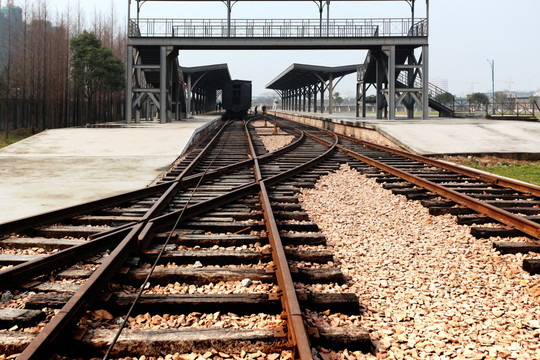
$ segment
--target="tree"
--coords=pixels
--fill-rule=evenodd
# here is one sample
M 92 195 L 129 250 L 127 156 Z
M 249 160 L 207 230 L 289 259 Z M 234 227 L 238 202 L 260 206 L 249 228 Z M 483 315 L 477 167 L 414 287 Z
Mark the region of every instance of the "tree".
M 444 93 L 438 94 L 435 98 L 436 101 L 442 104 L 453 104 L 454 100 L 454 95 L 450 94 L 452 93 L 445 92 Z
M 124 67 L 122 61 L 113 54 L 111 48 L 102 47 L 102 42 L 92 33 L 85 31 L 78 36 L 72 39 L 70 43 L 70 50 L 72 51 L 71 62 L 71 66 L 72 76 L 77 87 L 80 88 L 87 99 L 87 114 L 93 110 L 92 106 L 94 97 L 98 92 L 107 91 L 116 91 L 122 89 L 124 85 Z
M 333 95 L 333 100 L 334 104 L 338 106 L 344 102 L 344 99 L 341 97 L 339 92 L 335 92 Z
M 506 93 L 502 92 L 495 92 L 494 97 L 495 95 L 495 103 L 496 103 L 500 104 L 505 102 L 508 98 L 508 96 Z
M 467 100 L 470 104 L 481 105 L 485 105 L 489 104 L 489 100 L 488 96 L 483 93 L 475 93 L 467 95 Z
M 370 96 L 366 96 L 365 101 L 367 103 L 376 103 L 376 95 L 368 95 Z

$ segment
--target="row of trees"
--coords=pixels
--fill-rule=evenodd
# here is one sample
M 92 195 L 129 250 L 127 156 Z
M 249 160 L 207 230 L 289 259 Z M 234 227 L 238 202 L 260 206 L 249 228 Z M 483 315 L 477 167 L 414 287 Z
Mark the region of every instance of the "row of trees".
M 120 120 L 123 101 L 124 65 L 120 59 L 125 59 L 125 30 L 118 24 L 113 4 L 109 16 L 96 13 L 91 23 L 87 23 L 81 8 L 66 9 L 64 13 L 51 13 L 46 0 L 24 0 L 22 7 L 22 22 L 10 16 L 6 20 L 18 24 L 15 28 L 11 26 L 9 35 L 0 45 L 5 50 L 0 62 L 0 127 L 7 137 L 9 129 L 26 128 L 41 129 L 80 125 L 104 121 Z M 109 74 L 105 77 L 104 70 Z
M 468 103 L 475 105 L 486 105 L 491 102 L 490 98 L 484 93 L 480 93 L 479 92 L 466 95 L 466 99 Z M 449 93 L 442 93 L 434 98 L 441 103 L 450 103 L 454 101 L 454 96 Z M 495 92 L 494 97 L 495 103 L 500 104 L 507 102 L 509 99 L 508 94 L 504 92 Z M 534 96 L 529 96 L 529 102 L 532 103 L 538 101 L 538 97 Z

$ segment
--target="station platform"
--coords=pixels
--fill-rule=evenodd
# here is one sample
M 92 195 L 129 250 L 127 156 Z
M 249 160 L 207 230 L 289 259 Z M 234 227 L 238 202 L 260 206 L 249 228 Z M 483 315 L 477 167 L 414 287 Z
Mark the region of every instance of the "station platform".
M 0 223 L 73 205 L 142 188 L 154 182 L 186 150 L 207 131 L 221 123 L 217 115 L 207 116 L 198 115 L 192 119 L 163 124 L 155 121 L 143 121 L 138 124 L 113 123 L 91 128 L 71 128 L 47 130 L 4 148 L 0 150 L 0 217 Z
M 357 118 L 354 113 L 320 114 L 322 113 L 279 111 L 291 118 L 302 117 L 308 119 L 323 121 L 326 128 L 331 129 L 339 126 L 351 129 L 358 128 L 374 130 L 403 149 L 425 156 L 448 155 L 495 155 L 518 159 L 531 160 L 540 160 L 540 121 L 487 119 L 483 118 L 446 118 L 434 117 L 427 120 L 417 119 L 401 119 L 391 120 L 371 118 Z

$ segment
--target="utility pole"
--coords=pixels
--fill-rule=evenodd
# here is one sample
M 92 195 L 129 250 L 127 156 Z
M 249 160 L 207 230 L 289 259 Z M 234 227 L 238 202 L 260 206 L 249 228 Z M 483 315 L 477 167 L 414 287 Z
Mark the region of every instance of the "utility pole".
M 491 67 L 492 73 L 492 115 L 495 115 L 495 100 L 494 93 L 495 95 L 494 88 L 494 59 L 491 60 L 491 62 L 488 58 L 487 60 Z

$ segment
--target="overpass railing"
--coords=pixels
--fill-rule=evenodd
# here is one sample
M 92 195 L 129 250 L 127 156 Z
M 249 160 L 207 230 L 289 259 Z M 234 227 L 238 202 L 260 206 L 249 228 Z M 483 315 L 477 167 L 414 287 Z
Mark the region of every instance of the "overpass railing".
M 321 22 L 317 19 L 232 19 L 229 27 L 228 20 L 216 19 L 152 19 L 130 19 L 129 37 L 181 37 L 220 38 L 224 37 L 243 38 L 255 37 L 260 38 L 295 38 L 338 37 L 422 37 L 428 35 L 427 23 L 426 19 L 418 19 L 413 22 L 411 18 L 377 19 L 335 19 Z

